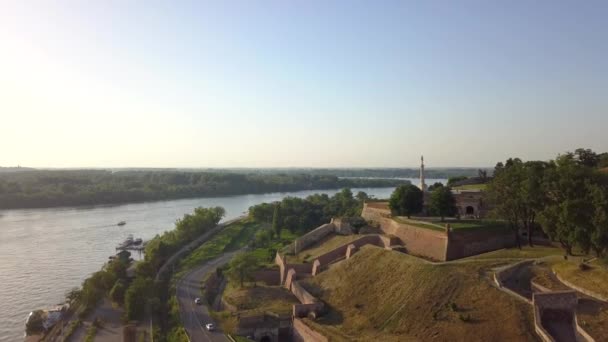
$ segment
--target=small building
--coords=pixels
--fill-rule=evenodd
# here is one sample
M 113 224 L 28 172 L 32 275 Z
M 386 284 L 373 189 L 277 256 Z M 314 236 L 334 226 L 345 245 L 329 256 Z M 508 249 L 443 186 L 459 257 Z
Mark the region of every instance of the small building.
M 465 190 L 452 190 L 459 217 L 480 218 L 485 216 L 489 209 L 485 200 L 484 199 L 484 191 L 480 189 L 469 189 Z M 423 191 L 424 213 L 428 215 L 428 204 L 430 201 L 430 193 L 426 184 L 425 183 L 425 177 L 424 170 L 425 168 L 423 156 L 421 157 L 420 176 L 420 183 L 419 187 Z

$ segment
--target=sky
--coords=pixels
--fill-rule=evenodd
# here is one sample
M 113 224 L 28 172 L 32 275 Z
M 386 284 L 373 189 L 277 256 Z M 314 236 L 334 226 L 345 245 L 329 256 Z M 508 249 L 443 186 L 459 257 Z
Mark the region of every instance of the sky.
M 0 166 L 61 167 L 414 167 L 423 153 L 428 167 L 490 166 L 509 157 L 546 160 L 579 147 L 608 152 L 608 1 L 387 1 L 286 1 L 74 1 L 0 0 Z

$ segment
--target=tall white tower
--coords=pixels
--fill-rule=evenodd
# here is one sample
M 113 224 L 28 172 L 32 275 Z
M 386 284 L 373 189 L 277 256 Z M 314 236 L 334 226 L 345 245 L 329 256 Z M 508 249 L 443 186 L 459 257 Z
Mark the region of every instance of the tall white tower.
M 424 159 L 422 155 L 421 157 L 420 176 L 420 189 L 424 192 L 428 191 L 427 190 L 427 187 L 425 183 L 424 164 Z

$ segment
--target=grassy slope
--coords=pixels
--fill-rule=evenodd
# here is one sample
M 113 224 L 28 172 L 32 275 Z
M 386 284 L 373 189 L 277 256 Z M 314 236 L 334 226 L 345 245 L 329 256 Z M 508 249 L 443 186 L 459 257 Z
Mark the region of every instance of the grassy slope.
M 608 297 L 608 269 L 598 264 L 592 264 L 592 268 L 584 271 L 580 270 L 577 263 L 569 261 L 563 261 L 553 265 L 553 270 L 561 277 L 579 287 L 590 290 L 604 296 Z
M 305 250 L 299 253 L 298 257 L 291 257 L 290 262 L 312 262 L 315 258 L 336 248 L 349 243 L 362 237 L 366 235 L 336 235 L 332 234 L 311 246 Z
M 536 340 L 533 324 L 531 307 L 492 287 L 484 272 L 493 264 L 487 261 L 456 264 L 432 265 L 407 255 L 369 246 L 364 248 L 351 259 L 338 264 L 306 283 L 309 290 L 319 296 L 331 307 L 330 313 L 315 322 L 306 321 L 333 340 L 380 340 L 385 341 L 422 340 L 449 341 Z M 451 309 L 453 302 L 456 306 L 456 310 Z
M 564 254 L 564 251 L 562 249 L 554 247 L 540 246 L 531 247 L 527 246 L 522 246 L 521 250 L 517 248 L 510 248 L 498 250 L 473 256 L 466 259 L 495 259 L 499 258 L 516 259 L 522 259 L 537 258 L 555 255 L 556 256 L 560 256 Z
M 286 289 L 280 286 L 269 286 L 248 284 L 243 288 L 233 282 L 229 282 L 224 294 L 224 299 L 229 303 L 236 306 L 239 310 L 239 314 L 252 314 L 261 313 L 268 311 L 280 314 L 287 314 L 291 313 L 293 304 L 299 304 L 297 298 Z

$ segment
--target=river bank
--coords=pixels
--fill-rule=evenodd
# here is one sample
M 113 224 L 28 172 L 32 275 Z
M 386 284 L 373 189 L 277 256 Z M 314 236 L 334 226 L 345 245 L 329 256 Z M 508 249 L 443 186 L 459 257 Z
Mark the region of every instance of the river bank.
M 0 342 L 18 341 L 22 338 L 25 318 L 32 309 L 52 306 L 63 301 L 66 291 L 81 284 L 82 280 L 100 268 L 110 255 L 116 254 L 115 247 L 130 234 L 147 240 L 164 231 L 172 229 L 176 220 L 197 207 L 223 206 L 226 210 L 225 221 L 238 217 L 252 205 L 279 200 L 287 196 L 305 197 L 315 193 L 335 194 L 338 190 L 315 190 L 293 192 L 177 200 L 112 206 L 40 209 L 4 210 L 0 211 L 0 262 L 0 302 L 4 303 L 0 315 Z M 352 188 L 353 192 L 363 191 L 378 198 L 388 198 L 394 188 Z M 126 221 L 127 225 L 120 227 L 115 225 L 121 221 Z

